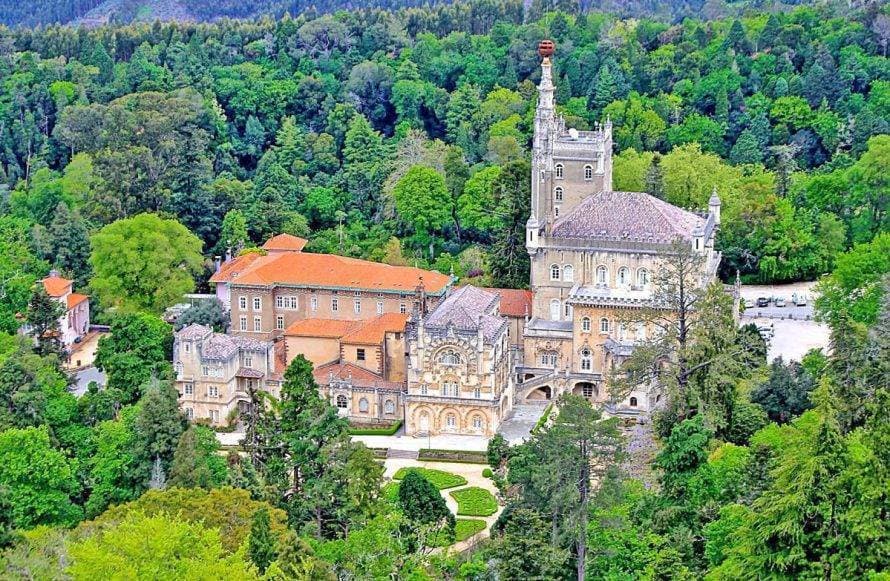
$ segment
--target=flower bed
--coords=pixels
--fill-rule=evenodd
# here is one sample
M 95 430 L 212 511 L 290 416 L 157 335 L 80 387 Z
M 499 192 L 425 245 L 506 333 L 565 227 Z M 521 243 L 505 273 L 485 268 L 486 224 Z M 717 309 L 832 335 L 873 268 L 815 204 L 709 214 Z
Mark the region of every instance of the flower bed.
M 415 471 L 425 478 L 440 490 L 462 486 L 467 484 L 467 480 L 461 476 L 440 470 L 416 467 L 400 468 L 393 477 L 394 480 L 402 480 L 409 470 Z
M 426 448 L 419 450 L 418 460 L 427 461 L 487 464 L 487 452 L 464 450 L 443 450 Z
M 497 511 L 498 507 L 497 501 L 491 493 L 484 489 L 477 487 L 470 487 L 451 492 L 450 495 L 457 501 L 458 505 L 457 515 L 476 516 L 489 516 L 493 514 Z
M 389 426 L 373 427 L 349 427 L 347 432 L 351 435 L 378 436 L 392 436 L 399 430 L 402 424 L 402 420 L 400 420 Z

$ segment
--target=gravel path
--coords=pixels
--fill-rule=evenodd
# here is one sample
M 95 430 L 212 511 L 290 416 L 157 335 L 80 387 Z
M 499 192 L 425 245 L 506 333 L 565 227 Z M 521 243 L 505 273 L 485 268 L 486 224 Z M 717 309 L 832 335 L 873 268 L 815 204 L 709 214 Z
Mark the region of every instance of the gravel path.
M 390 479 L 402 467 L 421 467 L 439 470 L 459 475 L 467 479 L 467 484 L 463 486 L 442 490 L 441 493 L 449 509 L 457 516 L 457 503 L 450 493 L 457 490 L 470 487 L 478 487 L 487 490 L 497 497 L 498 491 L 491 479 L 482 476 L 482 471 L 488 466 L 480 464 L 437 462 L 429 462 L 398 458 L 387 458 L 384 463 L 385 470 L 384 475 L 385 479 Z M 448 547 L 449 551 L 462 552 L 470 548 L 481 540 L 490 537 L 490 529 L 504 508 L 499 505 L 497 512 L 487 517 L 468 517 L 460 516 L 456 518 L 465 518 L 480 519 L 486 521 L 486 528 L 467 539 Z

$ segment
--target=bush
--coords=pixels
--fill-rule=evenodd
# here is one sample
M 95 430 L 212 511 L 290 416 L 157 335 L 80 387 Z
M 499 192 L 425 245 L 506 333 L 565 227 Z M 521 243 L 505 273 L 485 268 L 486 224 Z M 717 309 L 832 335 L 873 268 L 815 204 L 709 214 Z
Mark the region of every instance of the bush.
M 477 487 L 470 487 L 451 492 L 450 495 L 458 502 L 458 515 L 475 516 L 489 516 L 493 514 L 497 511 L 498 505 L 497 501 L 491 493 L 484 489 Z
M 348 428 L 348 433 L 354 436 L 358 435 L 375 436 L 392 436 L 399 430 L 402 424 L 401 419 L 390 426 L 380 427 L 352 427 Z
M 386 500 L 395 504 L 398 503 L 399 482 L 389 482 L 384 485 L 381 492 L 381 496 Z
M 488 442 L 487 455 L 487 460 L 490 466 L 494 470 L 498 470 L 509 457 L 510 451 L 510 446 L 501 434 L 497 434 Z
M 486 528 L 486 523 L 484 520 L 474 519 L 456 519 L 455 536 L 455 541 L 458 542 L 462 541 L 480 532 Z
M 486 467 L 482 472 L 482 476 L 486 478 L 493 478 L 493 472 L 490 468 Z
M 414 471 L 441 490 L 462 486 L 467 484 L 467 480 L 461 476 L 439 470 L 417 467 L 412 467 L 399 469 L 393 477 L 394 480 L 403 480 L 409 471 Z
M 539 418 L 531 432 L 533 434 L 537 433 L 542 427 L 544 427 L 549 418 L 553 407 L 553 403 L 549 403 L 545 409 L 541 417 Z

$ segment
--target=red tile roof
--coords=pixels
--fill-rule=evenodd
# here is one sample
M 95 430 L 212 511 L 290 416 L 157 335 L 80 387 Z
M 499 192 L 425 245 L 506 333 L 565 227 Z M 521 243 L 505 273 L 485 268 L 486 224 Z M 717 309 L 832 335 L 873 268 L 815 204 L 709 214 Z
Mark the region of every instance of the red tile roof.
M 369 320 L 363 320 L 353 321 L 315 318 L 300 320 L 293 323 L 285 330 L 284 335 L 296 337 L 336 338 L 347 344 L 380 345 L 384 340 L 386 332 L 404 332 L 408 315 L 399 313 L 387 313 Z
M 71 286 L 73 281 L 56 275 L 43 278 L 42 282 L 48 294 L 53 297 L 60 297 L 71 291 Z
M 72 293 L 67 296 L 67 308 L 69 311 L 81 303 L 88 300 L 88 295 L 81 294 L 77 293 Z
M 222 264 L 219 271 L 213 274 L 209 280 L 214 283 L 229 282 L 242 272 L 257 259 L 264 255 L 256 252 L 249 252 L 231 259 Z
M 318 288 L 361 289 L 365 290 L 413 293 L 422 280 L 427 293 L 440 294 L 450 282 L 450 276 L 413 267 L 390 265 L 334 255 L 297 252 L 277 252 L 252 259 L 241 268 L 224 267 L 211 278 L 211 282 L 228 282 L 239 285 L 271 285 L 276 284 Z M 241 272 L 230 274 L 236 270 Z
M 308 242 L 306 239 L 288 234 L 279 234 L 272 237 L 263 244 L 263 248 L 269 251 L 302 251 Z
M 386 332 L 404 332 L 408 315 L 400 313 L 387 313 L 368 321 L 358 321 L 354 328 L 342 337 L 342 342 L 348 344 L 355 344 L 378 345 L 382 344 L 385 338 Z
M 488 288 L 483 289 L 500 295 L 500 306 L 499 311 L 501 315 L 512 317 L 520 317 L 531 316 L 533 294 L 530 290 L 520 289 Z
M 333 338 L 340 338 L 352 330 L 360 321 L 354 321 L 341 320 L 317 318 L 310 318 L 297 321 L 288 326 L 284 333 L 285 336 L 308 337 Z
M 404 384 L 397 382 L 385 381 L 381 376 L 371 371 L 350 363 L 344 363 L 334 362 L 326 364 L 314 369 L 313 374 L 316 382 L 320 385 L 328 385 L 332 378 L 350 382 L 352 385 L 362 387 L 377 387 L 395 389 L 401 389 Z

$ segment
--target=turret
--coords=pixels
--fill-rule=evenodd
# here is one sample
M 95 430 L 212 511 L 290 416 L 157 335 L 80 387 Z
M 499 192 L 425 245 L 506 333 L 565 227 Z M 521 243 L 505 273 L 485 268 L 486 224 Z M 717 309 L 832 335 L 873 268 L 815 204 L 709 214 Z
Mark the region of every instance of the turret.
M 708 202 L 709 214 L 713 216 L 713 220 L 715 225 L 720 225 L 720 219 L 721 201 L 718 195 L 716 186 L 714 186 L 711 197 Z

